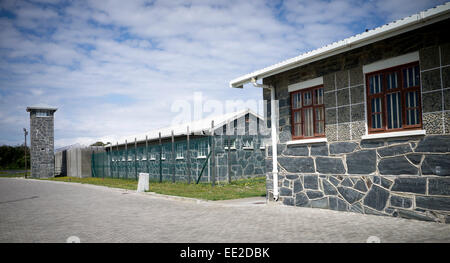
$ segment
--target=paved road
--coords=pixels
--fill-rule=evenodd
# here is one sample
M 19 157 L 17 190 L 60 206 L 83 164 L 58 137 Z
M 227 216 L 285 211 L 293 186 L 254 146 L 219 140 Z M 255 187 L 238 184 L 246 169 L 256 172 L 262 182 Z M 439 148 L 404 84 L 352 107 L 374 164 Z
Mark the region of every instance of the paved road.
M 365 242 L 369 236 L 378 236 L 382 242 L 450 242 L 450 225 L 387 217 L 364 215 L 326 210 L 279 206 L 275 205 L 255 204 L 261 202 L 195 202 L 170 199 L 127 191 L 87 185 L 8 178 L 0 178 L 0 242 L 65 242 L 69 236 L 78 236 L 82 242 Z

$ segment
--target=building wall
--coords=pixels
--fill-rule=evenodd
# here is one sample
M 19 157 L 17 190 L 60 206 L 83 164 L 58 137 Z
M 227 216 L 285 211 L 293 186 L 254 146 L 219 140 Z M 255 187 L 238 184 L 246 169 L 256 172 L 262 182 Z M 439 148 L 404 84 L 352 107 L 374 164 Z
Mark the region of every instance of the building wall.
M 47 117 L 36 117 L 36 113 L 32 110 L 30 113 L 30 134 L 31 146 L 30 150 L 31 158 L 31 176 L 34 178 L 46 178 L 54 176 L 54 120 L 53 113 Z
M 276 97 L 279 101 L 279 139 L 278 154 L 280 197 L 282 202 L 287 205 L 304 206 L 371 214 L 398 216 L 425 220 L 450 222 L 450 176 L 450 155 L 450 81 L 450 41 L 446 30 L 450 25 L 448 20 L 427 27 L 384 40 L 338 55 L 278 74 L 265 79 L 263 83 L 274 85 L 276 89 Z M 362 140 L 362 136 L 367 133 L 366 100 L 363 65 L 413 52 L 418 50 L 420 67 L 423 129 L 426 130 L 426 136 L 417 136 L 371 140 Z M 323 76 L 325 114 L 327 143 L 287 146 L 286 142 L 291 140 L 291 121 L 288 85 Z M 272 194 L 272 175 L 268 173 L 267 191 L 271 201 Z M 272 171 L 270 154 L 266 161 L 266 171 Z M 266 100 L 270 100 L 270 94 L 265 91 L 263 95 Z

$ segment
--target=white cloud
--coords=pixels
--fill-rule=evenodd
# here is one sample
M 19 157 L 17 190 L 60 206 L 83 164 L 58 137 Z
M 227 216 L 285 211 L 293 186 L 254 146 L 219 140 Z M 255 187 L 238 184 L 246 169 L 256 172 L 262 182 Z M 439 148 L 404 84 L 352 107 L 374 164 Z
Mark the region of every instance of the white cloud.
M 378 25 L 400 15 L 407 15 L 435 5 L 421 1 L 414 1 L 402 9 L 400 4 L 387 1 L 283 1 L 280 5 L 270 1 L 154 1 L 150 4 L 146 1 L 71 1 L 59 6 L 58 1 L 40 0 L 36 1 L 0 1 L 0 7 L 13 14 L 13 18 L 6 16 L 0 18 L 0 130 L 2 136 L 0 143 L 16 144 L 22 141 L 22 128 L 28 125 L 28 116 L 24 109 L 30 105 L 41 103 L 58 106 L 59 110 L 55 114 L 56 147 L 77 142 L 94 142 L 101 138 L 109 139 L 142 132 L 170 124 L 175 113 L 170 112 L 172 102 L 181 99 L 190 99 L 195 91 L 199 91 L 212 100 L 263 98 L 259 89 L 231 90 L 227 85 L 231 79 L 359 32 L 371 25 Z M 116 94 L 114 101 L 108 100 L 109 94 Z

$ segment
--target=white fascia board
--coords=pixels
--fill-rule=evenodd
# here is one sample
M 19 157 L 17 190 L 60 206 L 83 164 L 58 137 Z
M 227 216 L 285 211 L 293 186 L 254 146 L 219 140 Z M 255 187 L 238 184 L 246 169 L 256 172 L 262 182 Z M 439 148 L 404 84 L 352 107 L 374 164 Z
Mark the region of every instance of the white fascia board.
M 320 77 L 316 78 L 293 84 L 289 85 L 288 86 L 288 91 L 291 92 L 295 91 L 312 87 L 320 85 L 323 85 L 323 77 Z
M 419 52 L 417 51 L 415 52 L 414 52 L 399 56 L 379 61 L 370 64 L 364 65 L 363 66 L 363 72 L 364 74 L 381 70 L 392 67 L 417 61 L 419 61 Z
M 345 39 L 320 48 L 262 69 L 245 75 L 230 81 L 230 87 L 236 88 L 250 82 L 252 78 L 260 79 L 268 77 L 288 70 L 297 67 L 322 59 L 341 53 L 360 47 L 397 35 L 450 18 L 450 1 L 445 4 L 438 6 L 411 16 L 401 19 L 366 32 Z

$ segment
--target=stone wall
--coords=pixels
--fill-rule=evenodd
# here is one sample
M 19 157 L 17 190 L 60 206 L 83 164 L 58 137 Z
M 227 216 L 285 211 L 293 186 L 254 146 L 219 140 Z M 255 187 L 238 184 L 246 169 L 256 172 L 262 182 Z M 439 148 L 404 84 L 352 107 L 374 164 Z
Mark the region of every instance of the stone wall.
M 377 42 L 265 78 L 263 83 L 273 85 L 276 89 L 276 98 L 279 104 L 279 138 L 278 153 L 280 201 L 287 205 L 303 206 L 371 214 L 396 216 L 449 223 L 450 203 L 450 176 L 450 155 L 450 40 L 446 30 L 450 25 L 450 21 L 446 20 L 426 27 Z M 366 100 L 363 65 L 413 52 L 419 51 L 419 60 L 421 75 L 421 85 L 423 128 L 426 132 L 426 136 L 401 137 L 388 139 L 362 140 L 362 136 L 367 134 Z M 319 144 L 287 145 L 286 142 L 291 141 L 291 123 L 289 85 L 323 76 L 325 113 L 325 131 L 327 142 Z M 272 201 L 271 153 L 269 149 L 269 157 L 266 161 L 268 197 Z M 270 92 L 263 91 L 264 100 L 270 100 Z M 270 117 L 266 122 L 270 128 Z
M 37 117 L 34 111 L 30 111 L 30 136 L 31 146 L 30 151 L 31 173 L 32 178 L 46 178 L 54 176 L 54 118 L 52 113 L 47 117 Z

